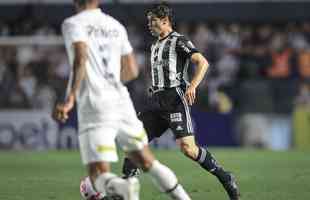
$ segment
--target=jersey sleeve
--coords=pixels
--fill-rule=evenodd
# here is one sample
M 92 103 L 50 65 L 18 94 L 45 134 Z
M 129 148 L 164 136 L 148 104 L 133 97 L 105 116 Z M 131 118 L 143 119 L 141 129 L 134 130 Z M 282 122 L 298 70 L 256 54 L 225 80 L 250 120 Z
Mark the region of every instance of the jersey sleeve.
M 81 42 L 87 42 L 88 37 L 86 31 L 81 27 L 82 26 L 71 22 L 65 21 L 62 25 L 62 33 L 65 41 L 70 43 Z
M 121 55 L 126 55 L 130 53 L 132 53 L 133 49 L 131 44 L 128 38 L 128 35 L 126 29 L 123 27 L 122 35 L 121 40 L 122 40 L 121 43 Z
M 193 55 L 192 54 L 199 52 L 190 40 L 189 41 L 186 37 L 182 36 L 177 39 L 176 47 L 176 51 L 178 54 L 187 58 L 189 58 Z

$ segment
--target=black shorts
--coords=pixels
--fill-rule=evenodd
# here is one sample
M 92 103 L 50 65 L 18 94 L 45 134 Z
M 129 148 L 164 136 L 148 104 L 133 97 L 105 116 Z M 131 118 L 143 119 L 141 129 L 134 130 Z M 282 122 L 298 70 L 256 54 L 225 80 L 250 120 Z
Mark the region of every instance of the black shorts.
M 152 95 L 150 109 L 144 112 L 139 113 L 138 116 L 143 123 L 148 135 L 149 141 L 157 137 L 159 137 L 169 128 L 171 129 L 176 139 L 184 137 L 193 135 L 193 127 L 190 113 L 190 109 L 184 97 L 184 92 L 185 90 L 179 87 L 171 88 L 160 91 Z

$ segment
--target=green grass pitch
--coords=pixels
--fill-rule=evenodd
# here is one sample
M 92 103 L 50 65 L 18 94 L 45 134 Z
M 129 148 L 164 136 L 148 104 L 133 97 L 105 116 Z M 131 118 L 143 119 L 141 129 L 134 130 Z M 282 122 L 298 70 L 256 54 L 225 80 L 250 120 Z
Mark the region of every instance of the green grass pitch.
M 27 152 L 10 152 L 0 151 L 0 200 L 80 200 L 79 187 L 80 178 L 86 174 L 77 151 Z M 310 199 L 310 159 L 309 152 L 299 152 L 295 151 L 283 152 L 260 151 L 245 149 L 210 149 L 225 168 L 233 171 L 238 179 L 242 195 L 242 200 L 305 200 Z M 215 178 L 204 171 L 196 164 L 188 160 L 180 153 L 176 151 L 155 151 L 157 157 L 175 171 L 181 182 L 190 194 L 193 200 L 228 200 L 222 188 Z M 144 175 L 140 178 L 142 187 L 141 192 L 141 200 L 163 200 L 168 199 L 164 195 L 159 193 L 153 186 L 148 176 Z M 113 165 L 114 172 L 120 173 L 120 163 Z

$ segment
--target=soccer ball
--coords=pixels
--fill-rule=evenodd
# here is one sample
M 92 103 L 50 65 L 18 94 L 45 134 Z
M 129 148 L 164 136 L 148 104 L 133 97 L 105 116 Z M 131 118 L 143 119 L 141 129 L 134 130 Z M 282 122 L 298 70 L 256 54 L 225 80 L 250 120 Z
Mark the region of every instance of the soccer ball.
M 97 192 L 93 189 L 90 178 L 89 177 L 85 177 L 81 180 L 80 185 L 80 193 L 81 195 L 84 200 L 99 200 L 104 198 L 104 196 L 99 192 Z
M 107 184 L 107 195 L 103 195 L 102 193 L 98 192 L 95 191 L 91 183 L 90 177 L 86 177 L 81 180 L 80 185 L 80 193 L 83 199 L 86 200 L 139 200 L 140 185 L 139 181 L 136 177 L 132 177 L 125 179 L 114 179 L 114 181 L 109 184 Z

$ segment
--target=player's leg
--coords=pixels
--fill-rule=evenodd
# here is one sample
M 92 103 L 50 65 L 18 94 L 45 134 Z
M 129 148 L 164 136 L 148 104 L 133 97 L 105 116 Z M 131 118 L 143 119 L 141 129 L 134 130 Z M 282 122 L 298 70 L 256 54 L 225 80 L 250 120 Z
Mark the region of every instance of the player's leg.
M 138 179 L 134 177 L 129 179 L 124 179 L 110 172 L 106 172 L 104 173 L 100 173 L 95 180 L 94 185 L 95 189 L 101 193 L 106 195 L 106 199 L 112 200 L 116 199 L 123 200 L 139 200 L 139 191 L 140 187 Z
M 170 125 L 163 119 L 162 119 L 159 112 L 155 110 L 149 110 L 151 111 L 142 112 L 138 114 L 138 117 L 142 122 L 147 134 L 148 142 L 150 142 L 155 138 L 159 137 L 168 129 L 168 125 Z M 137 176 L 141 173 L 139 169 L 130 159 L 126 157 L 124 160 L 122 171 L 124 175 L 124 178 L 133 177 L 133 176 Z
M 87 166 L 89 176 L 93 186 L 94 190 L 104 196 L 104 199 L 118 199 L 116 198 L 127 200 L 138 200 L 138 198 L 130 198 L 131 186 L 129 180 L 125 180 L 121 178 L 110 172 L 110 162 L 116 162 L 118 159 L 116 151 L 115 139 L 117 131 L 117 129 L 112 128 L 104 126 L 106 127 L 98 127 L 89 129 L 83 133 L 80 134 L 79 138 L 81 155 L 83 163 Z
M 176 176 L 172 170 L 155 159 L 153 155 L 149 149 L 146 145 L 142 150 L 138 151 L 133 151 L 129 153 L 129 158 L 140 167 L 143 171 L 149 175 L 158 187 L 160 191 L 165 193 L 171 197 L 171 199 L 180 200 L 189 200 L 191 199 L 187 193 L 179 182 Z
M 127 199 L 132 200 L 139 200 L 139 190 L 140 188 L 139 181 L 136 177 L 132 177 L 125 180 L 119 177 L 114 174 L 110 173 L 110 170 L 106 170 L 105 163 L 92 163 L 88 165 L 89 174 L 98 174 L 93 176 L 94 185 L 92 182 L 90 176 L 83 178 L 80 184 L 80 190 L 82 197 L 86 200 L 123 200 Z M 102 184 L 105 182 L 104 186 Z
M 238 200 L 239 198 L 239 191 L 234 176 L 229 172 L 225 171 L 223 167 L 219 165 L 214 156 L 209 152 L 207 148 L 200 147 L 196 145 L 195 140 L 193 136 L 189 136 L 177 139 L 177 143 L 178 143 L 182 152 L 188 157 L 199 164 L 201 167 L 215 176 L 216 176 L 221 183 L 225 189 L 231 200 Z
M 224 187 L 229 196 L 231 200 L 239 200 L 239 192 L 234 176 L 230 173 L 224 170 L 222 166 L 220 166 L 213 155 L 209 151 L 207 148 L 197 146 L 193 134 L 194 132 L 190 113 L 190 109 L 184 97 L 183 89 L 179 88 L 176 88 L 176 93 L 180 98 L 180 103 L 176 103 L 174 108 L 175 112 L 173 113 L 168 113 L 167 120 L 170 120 L 170 126 L 176 138 L 177 143 L 184 154 L 191 159 L 196 162 L 204 169 L 217 177 Z
M 149 174 L 155 182 L 162 192 L 166 192 L 172 199 L 181 200 L 190 200 L 190 198 L 183 188 L 179 183 L 174 173 L 167 167 L 155 159 L 153 155 L 150 151 L 147 145 L 148 139 L 145 131 L 141 122 L 136 118 L 132 117 L 128 118 L 123 122 L 122 127 L 123 133 L 118 135 L 117 138 L 118 143 L 127 153 L 130 159 L 139 167 L 145 172 Z

